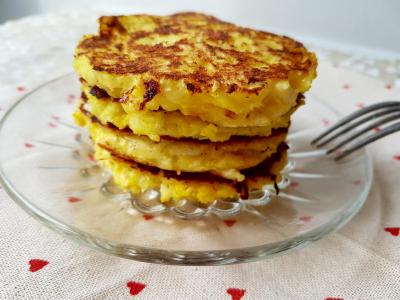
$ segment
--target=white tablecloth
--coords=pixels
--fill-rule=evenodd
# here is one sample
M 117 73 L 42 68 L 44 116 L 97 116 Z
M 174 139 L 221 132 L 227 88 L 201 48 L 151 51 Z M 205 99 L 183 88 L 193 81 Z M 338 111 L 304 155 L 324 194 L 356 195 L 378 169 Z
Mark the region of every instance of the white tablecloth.
M 307 247 L 289 254 L 253 263 L 216 267 L 189 267 L 163 266 L 132 261 L 106 255 L 79 245 L 57 234 L 31 218 L 16 205 L 0 186 L 0 299 L 224 299 L 243 300 L 262 299 L 400 299 L 400 185 L 400 135 L 396 134 L 371 146 L 375 168 L 375 178 L 372 190 L 366 203 L 358 215 L 342 229 Z M 82 33 L 94 31 L 96 27 L 95 18 L 80 18 L 76 15 L 52 15 L 25 19 L 0 26 L 0 117 L 16 99 L 39 83 L 70 70 L 72 51 L 77 39 Z M 361 61 L 340 52 L 321 51 L 321 57 L 331 61 L 340 68 L 338 80 L 317 91 L 331 98 L 334 106 L 344 114 L 375 101 L 393 99 L 400 100 L 400 91 L 397 87 L 400 70 L 400 62 L 376 61 Z M 368 78 L 351 71 L 342 70 L 343 67 L 355 69 L 381 78 L 381 80 Z

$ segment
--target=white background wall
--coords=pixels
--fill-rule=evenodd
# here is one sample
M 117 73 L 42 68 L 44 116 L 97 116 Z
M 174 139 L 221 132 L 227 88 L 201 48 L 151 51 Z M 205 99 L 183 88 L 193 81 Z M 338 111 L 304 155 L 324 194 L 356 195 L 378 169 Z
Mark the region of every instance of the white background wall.
M 191 0 L 163 0 L 159 1 L 143 0 L 70 0 L 66 1 L 44 0 L 0 0 L 0 23 L 7 19 L 19 17 L 30 14 L 67 10 L 95 10 L 104 13 L 157 13 L 162 14 L 180 11 L 194 10 L 211 13 L 224 19 L 245 25 L 286 34 L 295 35 L 307 41 L 321 40 L 327 43 L 340 44 L 349 47 L 370 49 L 377 52 L 400 56 L 400 0 L 263 0 Z

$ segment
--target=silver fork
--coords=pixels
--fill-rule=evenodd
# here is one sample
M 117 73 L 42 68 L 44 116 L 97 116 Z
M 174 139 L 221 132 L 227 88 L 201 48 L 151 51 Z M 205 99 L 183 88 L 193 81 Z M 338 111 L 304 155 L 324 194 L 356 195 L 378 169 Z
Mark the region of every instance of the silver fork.
M 317 147 L 327 146 L 333 142 L 338 141 L 325 152 L 329 154 L 337 151 L 338 153 L 334 160 L 339 160 L 359 149 L 375 141 L 400 130 L 400 101 L 388 101 L 371 105 L 361 109 L 349 115 L 341 120 L 333 126 L 329 128 L 313 140 L 312 139 L 311 144 Z M 376 128 L 381 128 L 376 132 L 371 131 Z M 344 147 L 349 144 L 349 147 Z M 383 124 L 387 126 L 382 127 Z

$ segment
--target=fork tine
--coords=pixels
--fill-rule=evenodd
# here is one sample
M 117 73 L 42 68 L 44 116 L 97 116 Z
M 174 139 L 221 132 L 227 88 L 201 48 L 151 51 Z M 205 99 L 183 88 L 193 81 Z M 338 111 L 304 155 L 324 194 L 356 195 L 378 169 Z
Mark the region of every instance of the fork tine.
M 389 117 L 382 119 L 379 120 L 373 123 L 368 126 L 357 132 L 327 151 L 326 153 L 329 154 L 352 141 L 356 138 L 369 131 L 374 128 L 392 121 L 395 121 L 400 119 L 400 113 L 397 113 L 397 114 L 389 116 Z
M 386 128 L 385 128 L 381 131 L 370 136 L 360 141 L 351 147 L 347 149 L 342 153 L 336 157 L 335 156 L 335 160 L 339 160 L 370 143 L 382 138 L 395 132 L 400 131 L 400 122 L 398 122 Z
M 338 137 L 352 129 L 356 128 L 357 127 L 362 124 L 366 123 L 371 120 L 376 119 L 383 116 L 388 115 L 395 113 L 399 113 L 400 111 L 400 105 L 397 109 L 397 107 L 382 111 L 377 113 L 372 116 L 368 115 L 355 122 L 351 122 L 347 127 L 346 124 L 342 126 L 343 128 L 333 135 L 327 139 L 323 140 L 322 138 L 322 142 L 318 143 L 315 144 L 316 147 L 321 147 L 327 144 Z
M 388 101 L 386 102 L 373 104 L 354 112 L 348 116 L 344 118 L 335 125 L 325 131 L 313 140 L 312 139 L 311 144 L 315 144 L 317 142 L 340 127 L 350 122 L 355 119 L 372 111 L 389 107 L 393 107 L 400 106 L 400 102 L 398 101 Z

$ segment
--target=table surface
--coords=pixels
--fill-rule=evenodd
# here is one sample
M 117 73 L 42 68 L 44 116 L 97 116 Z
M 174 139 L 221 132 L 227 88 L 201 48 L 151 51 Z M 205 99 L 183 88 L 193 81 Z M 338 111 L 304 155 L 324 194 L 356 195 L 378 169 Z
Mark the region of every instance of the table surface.
M 53 232 L 27 215 L 8 196 L 0 185 L 0 299 L 229 299 L 400 299 L 400 289 L 398 281 L 400 273 L 400 186 L 400 140 L 398 134 L 370 146 L 375 168 L 375 180 L 368 200 L 357 216 L 342 229 L 307 247 L 289 254 L 258 262 L 238 265 L 215 267 L 187 267 L 165 266 L 142 263 L 109 256 L 81 246 Z M 85 17 L 75 14 L 57 14 L 27 18 L 0 26 L 0 117 L 17 99 L 40 83 L 71 70 L 72 49 L 81 34 L 96 31 L 95 17 Z M 330 49 L 315 47 L 321 60 L 331 63 L 338 68 L 338 79 L 325 91 L 342 115 L 378 100 L 400 99 L 400 62 L 395 60 L 378 60 Z

